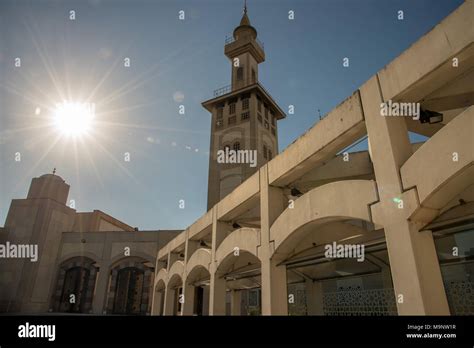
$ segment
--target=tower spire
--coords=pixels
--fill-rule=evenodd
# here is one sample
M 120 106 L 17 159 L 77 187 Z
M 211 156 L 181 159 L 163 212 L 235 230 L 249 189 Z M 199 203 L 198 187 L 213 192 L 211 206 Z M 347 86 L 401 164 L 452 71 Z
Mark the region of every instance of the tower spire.
M 247 4 L 246 0 L 244 0 L 244 9 L 242 17 L 240 24 L 240 26 L 250 26 L 250 21 L 247 14 Z

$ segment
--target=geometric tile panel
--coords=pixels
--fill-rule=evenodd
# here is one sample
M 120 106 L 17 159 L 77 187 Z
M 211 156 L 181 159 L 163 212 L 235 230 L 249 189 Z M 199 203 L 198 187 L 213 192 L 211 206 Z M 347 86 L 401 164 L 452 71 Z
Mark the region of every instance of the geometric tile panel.
M 323 297 L 324 315 L 343 316 L 356 316 L 360 315 L 379 316 L 384 316 L 397 315 L 395 296 L 393 289 L 376 289 L 364 290 L 359 287 L 351 288 L 350 287 L 345 289 L 334 292 L 330 292 L 324 293 Z
M 459 281 L 457 282 L 453 282 L 445 283 L 446 293 L 450 309 L 451 315 L 474 315 L 474 283 L 466 281 Z

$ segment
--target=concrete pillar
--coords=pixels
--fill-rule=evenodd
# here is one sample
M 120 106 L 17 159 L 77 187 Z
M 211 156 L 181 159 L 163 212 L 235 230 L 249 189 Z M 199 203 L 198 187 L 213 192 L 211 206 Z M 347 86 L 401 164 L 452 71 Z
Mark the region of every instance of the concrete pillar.
M 108 260 L 102 260 L 99 266 L 99 273 L 96 285 L 95 293 L 93 298 L 92 307 L 92 313 L 101 315 L 104 313 L 106 306 L 107 296 L 109 283 L 110 263 Z
M 109 240 L 103 244 L 102 259 L 99 265 L 99 273 L 96 285 L 96 287 L 92 304 L 92 313 L 102 315 L 106 311 L 107 305 L 107 296 L 109 289 L 109 277 L 111 270 L 111 262 L 110 264 L 112 249 L 112 244 Z
M 216 274 L 218 272 L 211 272 L 210 287 L 209 311 L 209 315 L 226 315 L 226 288 L 225 279 L 221 278 Z
M 182 305 L 182 310 L 181 315 L 194 315 L 195 297 L 195 287 L 186 283 L 188 282 L 185 278 L 184 283 L 183 288 L 184 302 Z M 186 267 L 188 262 L 190 258 L 193 254 L 199 247 L 199 242 L 197 241 L 189 240 L 188 236 L 190 231 L 186 230 L 185 255 L 185 277 L 186 278 L 189 270 L 188 271 Z
M 324 315 L 323 302 L 323 290 L 321 282 L 315 282 L 308 278 L 305 282 L 306 297 L 307 305 L 307 315 Z
M 364 84 L 360 90 L 370 147 L 379 194 L 380 202 L 372 206 L 372 215 L 374 222 L 383 225 L 385 232 L 395 293 L 397 300 L 398 313 L 402 315 L 449 315 L 449 310 L 432 235 L 429 231 L 423 232 L 418 231 L 422 226 L 413 221 L 408 221 L 406 212 L 393 200 L 402 197 L 403 189 L 400 177 L 400 167 L 413 154 L 404 117 L 383 117 L 380 112 L 383 99 L 381 88 L 376 75 Z M 408 200 L 403 202 L 403 207 L 415 206 L 419 203 L 413 195 Z
M 232 290 L 231 295 L 231 315 L 237 316 L 235 315 L 241 315 L 241 291 L 237 290 Z
M 218 274 L 216 255 L 216 251 L 222 241 L 226 237 L 229 228 L 228 225 L 217 220 L 217 210 L 215 206 L 212 211 L 213 220 L 212 233 L 212 242 L 210 272 L 210 287 L 209 310 L 209 315 L 226 315 L 226 285 L 225 279 L 221 278 Z
M 177 290 L 167 287 L 165 291 L 164 306 L 163 314 L 169 316 L 174 315 L 176 294 L 175 293 Z
M 286 199 L 281 188 L 269 186 L 268 177 L 268 166 L 266 165 L 260 168 L 260 193 L 261 215 L 261 245 L 258 251 L 261 262 L 261 280 L 262 302 L 262 315 L 288 315 L 287 277 L 286 272 L 286 266 L 277 266 L 280 260 L 273 257 L 273 245 L 271 242 L 270 227 L 279 215 L 284 211 L 287 206 Z
M 152 311 L 151 315 L 163 315 L 164 313 L 164 303 L 165 291 L 164 289 L 161 291 L 155 291 L 154 293 L 153 300 Z
M 195 298 L 195 287 L 192 285 L 186 284 L 186 281 L 184 286 L 183 287 L 184 302 L 182 305 L 182 310 L 181 315 L 192 315 L 194 314 Z
M 164 295 L 165 290 L 164 289 L 161 291 L 157 291 L 156 286 L 156 284 L 153 287 L 152 308 L 151 315 L 163 315 Z M 162 268 L 165 268 L 165 262 L 163 261 L 157 260 L 155 264 L 155 277 Z M 155 282 L 156 283 L 156 277 L 154 280 Z
M 176 293 L 175 295 L 176 290 L 171 288 L 167 285 L 165 290 L 164 299 L 164 304 L 163 315 L 174 315 L 175 305 L 175 299 Z M 173 263 L 179 259 L 179 255 L 177 253 L 173 253 L 169 251 L 168 252 L 167 269 L 168 273 L 169 273 L 171 266 L 172 268 Z

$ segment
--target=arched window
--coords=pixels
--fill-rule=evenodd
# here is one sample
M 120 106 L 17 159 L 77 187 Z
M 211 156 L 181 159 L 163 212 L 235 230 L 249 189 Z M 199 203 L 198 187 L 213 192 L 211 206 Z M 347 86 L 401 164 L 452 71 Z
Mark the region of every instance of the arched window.
M 240 141 L 239 143 L 238 141 L 233 144 L 233 149 L 236 151 L 240 150 Z
M 135 267 L 128 267 L 118 270 L 117 277 L 114 303 L 113 308 L 113 313 L 120 314 L 144 314 L 142 307 L 144 288 L 144 271 Z
M 98 269 L 95 264 L 94 260 L 84 257 L 73 257 L 60 264 L 55 290 L 51 304 L 51 309 L 56 312 L 90 313 L 92 306 L 92 297 L 89 295 L 94 293 L 95 289 L 95 282 Z
M 89 283 L 93 279 L 90 279 L 90 269 L 79 266 L 68 269 L 65 273 L 63 286 L 60 307 L 60 312 L 86 313 L 85 307 L 87 291 Z M 75 301 L 71 302 L 72 295 Z
M 263 145 L 263 156 L 266 160 L 267 158 L 267 146 L 265 145 Z
M 272 158 L 272 152 L 269 148 L 268 150 L 268 159 L 271 160 Z

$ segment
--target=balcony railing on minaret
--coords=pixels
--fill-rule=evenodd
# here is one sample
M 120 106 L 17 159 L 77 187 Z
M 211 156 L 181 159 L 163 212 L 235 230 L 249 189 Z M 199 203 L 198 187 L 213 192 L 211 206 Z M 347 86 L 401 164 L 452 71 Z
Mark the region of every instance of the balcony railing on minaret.
M 225 41 L 225 46 L 226 46 L 236 41 L 235 38 L 231 35 L 227 35 Z M 255 40 L 262 50 L 264 50 L 264 43 L 262 42 L 257 38 L 255 38 Z
M 215 90 L 214 89 L 213 95 L 214 97 L 218 97 L 226 94 L 231 92 L 232 91 L 232 87 L 231 85 L 227 85 L 227 86 L 222 87 Z
M 219 97 L 226 94 L 233 92 L 232 90 L 232 86 L 231 85 L 227 85 L 214 90 L 213 95 L 214 98 Z M 259 87 L 266 93 L 269 95 L 270 95 L 269 93 L 259 81 L 258 83 Z M 247 87 L 249 86 L 245 86 L 241 88 L 240 89 L 248 88 Z

